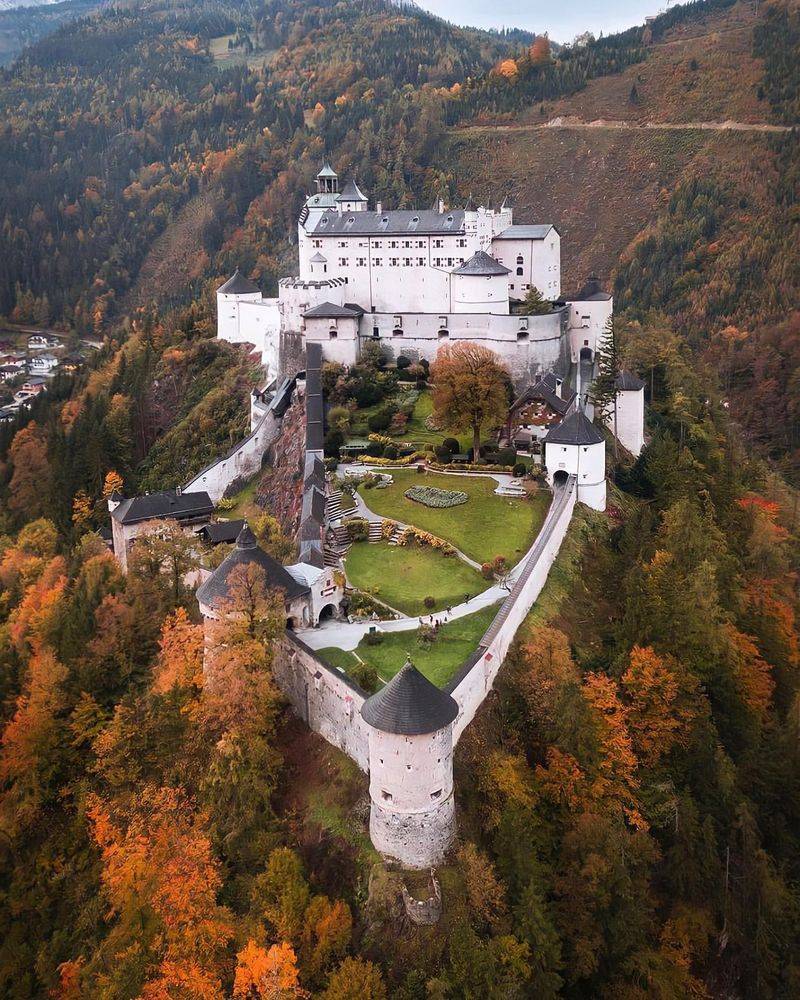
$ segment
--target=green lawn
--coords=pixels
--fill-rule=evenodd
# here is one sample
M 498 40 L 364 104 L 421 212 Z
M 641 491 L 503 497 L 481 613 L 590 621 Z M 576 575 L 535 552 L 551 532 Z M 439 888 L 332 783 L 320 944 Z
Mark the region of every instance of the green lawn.
M 528 500 L 494 495 L 496 483 L 490 476 L 452 476 L 430 472 L 422 475 L 414 469 L 404 470 L 391 470 L 393 484 L 383 490 L 359 488 L 367 505 L 380 516 L 412 524 L 443 538 L 477 561 L 490 561 L 497 555 L 503 555 L 512 564 L 516 563 L 530 546 L 544 519 L 551 499 L 550 493 L 543 489 Z M 405 497 L 404 492 L 410 485 L 430 485 L 445 489 L 456 489 L 468 493 L 469 499 L 465 504 L 443 509 L 428 508 Z
M 239 493 L 229 499 L 234 501 L 234 506 L 229 510 L 220 511 L 220 516 L 230 520 L 241 518 L 250 518 L 259 516 L 262 512 L 255 503 L 255 496 L 261 477 L 260 471 L 247 483 Z
M 490 585 L 479 573 L 455 556 L 445 556 L 428 546 L 391 546 L 387 543 L 372 544 L 362 541 L 352 546 L 347 556 L 345 568 L 350 584 L 360 590 L 366 591 L 397 610 L 412 616 L 429 613 L 430 610 L 440 610 L 463 601 L 466 594 L 475 595 Z M 436 600 L 435 609 L 427 609 L 423 603 L 425 596 L 433 596 Z
M 425 421 L 431 414 L 433 409 L 431 393 L 426 390 L 421 393 L 414 407 L 414 411 L 405 429 L 401 434 L 393 435 L 397 440 L 411 441 L 421 444 L 429 444 L 440 445 L 445 437 L 458 437 L 462 451 L 466 452 L 472 444 L 472 437 L 470 431 L 459 435 L 447 430 L 432 430 L 427 427 Z
M 495 605 L 441 626 L 439 636 L 432 646 L 425 648 L 418 644 L 415 630 L 384 634 L 379 645 L 369 646 L 362 640 L 356 651 L 361 659 L 374 667 L 383 681 L 388 681 L 396 674 L 410 656 L 416 667 L 430 680 L 439 686 L 443 686 L 472 653 L 497 612 L 499 606 Z M 347 670 L 357 662 L 353 654 L 336 648 L 326 648 L 318 651 L 318 655 L 329 663 Z

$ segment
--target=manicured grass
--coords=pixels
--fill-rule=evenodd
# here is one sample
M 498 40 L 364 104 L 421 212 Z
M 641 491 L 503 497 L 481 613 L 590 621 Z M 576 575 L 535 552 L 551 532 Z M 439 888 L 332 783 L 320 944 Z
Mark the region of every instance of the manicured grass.
M 345 567 L 350 584 L 360 590 L 366 591 L 397 610 L 412 616 L 438 611 L 462 602 L 466 594 L 475 595 L 490 585 L 475 570 L 455 556 L 445 556 L 429 546 L 391 546 L 387 543 L 372 544 L 361 542 L 352 546 L 347 556 Z M 422 603 L 427 595 L 436 598 L 435 608 L 429 609 Z
M 543 489 L 528 500 L 494 495 L 496 481 L 490 477 L 465 475 L 455 476 L 429 472 L 421 476 L 415 469 L 390 471 L 394 482 L 386 489 L 359 489 L 367 505 L 380 516 L 412 524 L 447 540 L 473 559 L 480 562 L 490 561 L 497 555 L 503 555 L 511 565 L 516 563 L 530 546 L 544 519 L 551 499 L 550 493 Z M 404 492 L 410 485 L 430 485 L 445 489 L 457 489 L 468 493 L 469 501 L 456 507 L 440 509 L 428 508 L 405 497 Z
M 423 647 L 418 643 L 416 630 L 383 634 L 381 643 L 372 647 L 363 640 L 355 650 L 361 659 L 376 669 L 380 678 L 386 683 L 398 672 L 409 656 L 420 671 L 430 680 L 439 686 L 445 685 L 461 665 L 475 650 L 478 642 L 490 624 L 498 609 L 498 604 L 440 626 L 438 638 L 430 647 Z M 318 655 L 333 665 L 347 670 L 357 662 L 352 654 L 338 649 L 326 648 L 318 651 Z
M 472 445 L 471 433 L 467 432 L 458 435 L 446 429 L 433 431 L 427 427 L 425 421 L 431 414 L 433 409 L 431 393 L 426 389 L 420 395 L 416 403 L 411 417 L 403 432 L 398 435 L 393 435 L 397 440 L 410 441 L 421 444 L 427 444 L 440 445 L 445 437 L 457 437 L 464 452 Z
M 409 656 L 420 671 L 430 680 L 439 686 L 443 686 L 475 649 L 479 640 L 487 629 L 498 609 L 496 605 L 441 626 L 437 640 L 429 647 L 423 647 L 417 641 L 415 630 L 395 633 L 385 633 L 379 645 L 369 646 L 363 640 L 357 648 L 357 653 L 362 660 L 375 667 L 381 679 L 387 682 L 399 671 Z

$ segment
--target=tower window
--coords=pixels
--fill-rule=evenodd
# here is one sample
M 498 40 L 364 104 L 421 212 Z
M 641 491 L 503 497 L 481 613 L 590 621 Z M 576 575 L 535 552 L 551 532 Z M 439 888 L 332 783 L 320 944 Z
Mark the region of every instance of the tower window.
M 449 334 L 447 330 L 445 329 L 440 329 L 438 332 L 438 337 L 440 340 L 449 338 Z
M 334 340 L 332 339 L 337 339 L 338 335 L 338 331 L 334 328 L 329 329 L 329 339 Z
M 440 798 L 442 794 L 442 789 L 438 789 L 430 793 L 431 800 L 436 800 Z
M 516 271 L 517 276 L 523 276 L 523 269 L 522 267 L 518 267 L 517 266 Z
M 393 799 L 392 794 L 385 790 L 381 790 L 381 796 L 384 801 L 392 803 Z
M 392 334 L 393 337 L 402 337 L 403 335 L 403 330 L 400 328 L 394 328 Z

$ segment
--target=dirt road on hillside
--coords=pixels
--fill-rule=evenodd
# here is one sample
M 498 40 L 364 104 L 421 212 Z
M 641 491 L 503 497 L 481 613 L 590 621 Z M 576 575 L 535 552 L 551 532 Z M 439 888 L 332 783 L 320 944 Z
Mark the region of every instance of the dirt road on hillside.
M 520 133 L 540 131 L 546 129 L 593 129 L 633 131 L 637 130 L 708 131 L 717 131 L 779 133 L 790 132 L 793 127 L 768 123 L 749 123 L 732 121 L 714 122 L 661 123 L 657 122 L 634 123 L 621 120 L 612 120 L 600 119 L 592 121 L 584 121 L 572 116 L 558 116 L 544 123 L 473 125 L 455 129 L 456 133 L 465 133 L 472 134 L 498 132 L 503 133 Z

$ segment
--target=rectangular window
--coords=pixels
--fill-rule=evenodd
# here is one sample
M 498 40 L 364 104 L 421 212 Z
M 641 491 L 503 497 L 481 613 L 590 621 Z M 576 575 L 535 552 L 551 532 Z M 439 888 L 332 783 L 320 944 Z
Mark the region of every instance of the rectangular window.
M 465 238 L 459 238 L 457 242 L 457 246 L 461 247 L 465 247 L 467 246 L 467 242 Z
M 425 241 L 423 240 L 418 240 L 417 243 L 417 247 L 420 248 L 424 248 L 425 246 Z
M 373 262 L 376 267 L 378 267 L 382 266 L 382 259 L 380 258 L 375 258 Z
M 340 257 L 338 262 L 340 267 L 345 267 L 349 266 L 349 260 L 348 258 Z
M 412 245 L 412 241 L 408 240 L 404 240 L 402 244 L 404 248 L 410 248 Z
M 425 259 L 424 257 L 420 257 L 418 258 L 417 259 L 417 263 L 419 267 L 425 266 Z
M 362 266 L 360 267 L 366 266 L 366 259 L 362 257 L 360 257 L 356 259 L 357 266 Z
M 390 266 L 398 266 L 399 260 L 398 258 L 390 258 Z
M 318 239 L 316 239 L 312 241 L 312 243 L 313 247 L 317 248 L 321 248 L 322 246 L 322 241 Z
M 398 246 L 398 241 L 392 239 L 389 243 L 389 247 L 392 248 L 397 248 Z
M 412 259 L 407 257 L 403 259 L 403 265 L 407 267 L 412 265 Z
M 447 265 L 449 266 L 453 266 L 453 259 L 452 257 L 448 257 L 447 260 Z
M 436 248 L 442 248 L 444 244 L 444 243 L 442 239 L 434 239 L 433 242 L 433 246 Z

